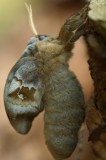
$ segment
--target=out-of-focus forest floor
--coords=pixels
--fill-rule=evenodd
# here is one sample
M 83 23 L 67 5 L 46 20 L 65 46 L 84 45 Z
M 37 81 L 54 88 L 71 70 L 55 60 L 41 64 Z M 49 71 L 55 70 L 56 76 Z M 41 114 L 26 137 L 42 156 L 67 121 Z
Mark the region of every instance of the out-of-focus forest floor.
M 21 135 L 15 132 L 15 130 L 11 126 L 6 115 L 6 114 L 3 102 L 3 93 L 4 87 L 6 80 L 6 78 L 11 68 L 15 63 L 20 56 L 26 46 L 27 42 L 33 35 L 30 28 L 28 21 L 28 15 L 23 0 L 13 1 L 15 0 L 0 0 L 0 159 L 3 160 L 53 160 L 52 156 L 51 156 L 46 147 L 44 139 L 43 130 L 43 113 L 41 114 L 34 120 L 32 128 L 28 135 Z M 81 7 L 75 3 L 74 6 L 65 4 L 60 6 L 54 4 L 52 5 L 47 3 L 46 0 L 39 4 L 37 0 L 33 1 L 30 0 L 25 2 L 27 2 L 32 4 L 34 20 L 38 33 L 42 34 L 42 33 L 51 35 L 58 34 L 60 28 L 65 21 L 67 17 L 68 17 Z M 70 67 L 75 73 L 80 81 L 82 85 L 85 96 L 86 102 L 87 102 L 91 94 L 92 90 L 92 81 L 89 74 L 87 62 L 88 57 L 87 56 L 86 46 L 85 45 L 82 38 L 79 39 L 73 51 L 75 53 L 70 62 Z M 85 139 L 83 152 L 81 154 L 80 160 L 84 160 L 88 158 L 88 160 L 92 160 L 92 156 L 90 148 L 90 144 L 87 139 L 87 131 L 84 131 L 84 139 Z M 76 160 L 74 152 L 70 160 Z

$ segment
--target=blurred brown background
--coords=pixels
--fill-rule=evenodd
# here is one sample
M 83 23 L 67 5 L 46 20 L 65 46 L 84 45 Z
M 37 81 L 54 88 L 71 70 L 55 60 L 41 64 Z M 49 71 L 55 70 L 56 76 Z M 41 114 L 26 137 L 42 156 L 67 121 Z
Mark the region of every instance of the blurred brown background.
M 52 156 L 51 156 L 46 147 L 44 139 L 43 130 L 43 113 L 41 114 L 34 120 L 33 125 L 31 130 L 28 134 L 24 136 L 17 133 L 15 131 L 11 126 L 6 115 L 4 106 L 3 101 L 3 92 L 4 86 L 8 73 L 17 60 L 20 56 L 26 46 L 27 42 L 33 35 L 28 22 L 28 15 L 24 4 L 24 0 L 20 0 L 16 1 L 12 0 L 0 0 L 0 103 L 1 101 L 0 110 L 0 118 L 1 116 L 0 125 L 0 159 L 3 160 L 53 160 Z M 27 3 L 31 3 L 33 10 L 34 20 L 38 33 L 50 34 L 51 35 L 58 34 L 59 30 L 61 26 L 69 16 L 81 8 L 84 5 L 78 0 L 74 0 L 74 3 L 71 3 L 71 0 L 30 0 L 26 0 Z M 87 62 L 88 57 L 87 56 L 86 46 L 85 45 L 82 38 L 79 39 L 73 51 L 74 55 L 70 61 L 70 67 L 76 74 L 82 85 L 85 96 L 86 103 L 88 101 L 92 91 L 92 82 L 89 74 Z M 88 159 L 92 160 L 91 152 L 90 148 L 90 144 L 87 139 L 87 132 L 85 129 L 83 133 L 84 139 L 84 144 L 83 151 L 80 155 L 80 160 L 84 160 L 88 158 Z M 73 154 L 70 160 L 76 160 L 76 155 L 78 152 L 76 149 L 76 153 Z

